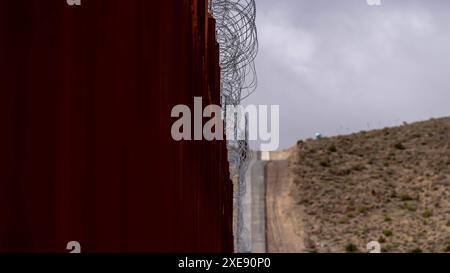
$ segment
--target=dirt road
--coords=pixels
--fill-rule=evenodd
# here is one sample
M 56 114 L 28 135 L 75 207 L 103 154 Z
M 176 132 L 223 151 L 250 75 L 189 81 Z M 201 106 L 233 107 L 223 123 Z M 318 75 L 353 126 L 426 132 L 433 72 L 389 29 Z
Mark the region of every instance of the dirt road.
M 289 171 L 290 165 L 288 160 L 282 160 L 280 161 L 272 161 L 267 164 L 266 169 L 266 214 L 267 236 L 267 251 L 270 253 L 288 253 L 303 252 L 305 249 L 301 225 L 302 225 L 298 208 L 292 197 L 293 191 L 294 190 L 291 172 Z

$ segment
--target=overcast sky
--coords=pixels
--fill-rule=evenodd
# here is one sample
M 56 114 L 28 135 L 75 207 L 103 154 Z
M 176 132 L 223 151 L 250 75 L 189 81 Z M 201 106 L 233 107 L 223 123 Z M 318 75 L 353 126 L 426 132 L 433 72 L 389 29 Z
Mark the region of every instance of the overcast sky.
M 450 0 L 382 0 L 382 7 L 368 6 L 366 0 L 257 0 L 257 23 L 260 47 L 256 63 L 258 78 L 257 92 L 246 100 L 244 104 L 280 104 L 280 149 L 289 148 L 298 140 L 313 137 L 316 132 L 329 136 L 401 124 L 405 121 L 409 122 L 450 115 Z

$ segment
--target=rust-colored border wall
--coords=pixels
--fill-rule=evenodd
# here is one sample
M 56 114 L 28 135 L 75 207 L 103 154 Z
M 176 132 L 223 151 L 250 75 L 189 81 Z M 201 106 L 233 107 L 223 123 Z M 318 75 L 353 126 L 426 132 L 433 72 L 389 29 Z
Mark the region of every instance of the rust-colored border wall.
M 225 141 L 207 141 L 176 142 L 171 139 L 170 129 L 175 119 L 170 117 L 172 107 L 178 104 L 187 104 L 193 109 L 193 96 L 203 96 L 203 104 L 212 103 L 219 104 L 220 73 L 213 18 L 208 18 L 206 0 L 84 0 L 81 7 L 69 7 L 64 0 L 5 0 L 0 11 L 0 252 L 66 252 L 67 241 L 80 241 L 83 252 L 232 252 L 232 187 L 229 175 Z

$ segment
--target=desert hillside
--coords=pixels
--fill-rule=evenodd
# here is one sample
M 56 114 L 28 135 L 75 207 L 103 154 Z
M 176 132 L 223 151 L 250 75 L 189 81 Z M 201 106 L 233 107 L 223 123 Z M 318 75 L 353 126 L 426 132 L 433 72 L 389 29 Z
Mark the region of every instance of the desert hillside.
M 290 168 L 294 175 L 294 190 L 290 193 L 296 204 L 296 209 L 303 222 L 298 231 L 304 234 L 306 251 L 313 252 L 366 252 L 366 246 L 369 241 L 380 241 L 383 252 L 450 252 L 450 118 L 442 118 L 391 128 L 316 140 L 299 141 L 290 163 Z

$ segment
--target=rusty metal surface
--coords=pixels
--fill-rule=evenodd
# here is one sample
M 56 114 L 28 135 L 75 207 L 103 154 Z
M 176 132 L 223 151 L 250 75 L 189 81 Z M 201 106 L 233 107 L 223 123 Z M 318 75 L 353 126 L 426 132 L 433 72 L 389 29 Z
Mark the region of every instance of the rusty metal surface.
M 232 227 L 232 190 L 224 141 L 174 142 L 169 133 L 174 119 L 170 117 L 172 107 L 178 104 L 193 106 L 193 96 L 203 96 L 203 103 L 219 103 L 220 73 L 218 65 L 218 46 L 215 41 L 214 20 L 208 17 L 206 0 L 95 0 L 83 1 L 81 7 L 69 7 L 64 0 L 9 0 L 1 2 L 0 15 L 0 252 L 66 252 L 67 241 L 79 241 L 84 252 L 233 252 Z

